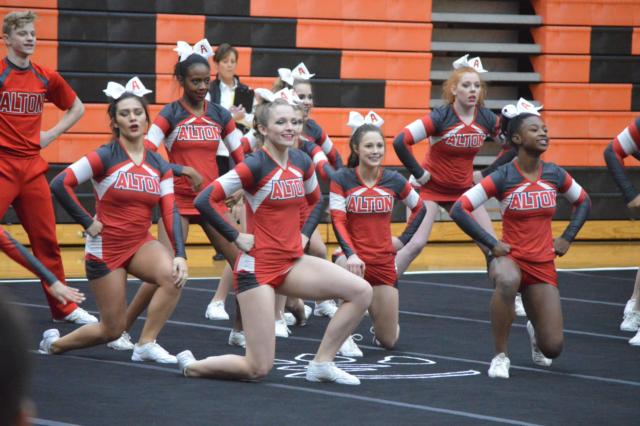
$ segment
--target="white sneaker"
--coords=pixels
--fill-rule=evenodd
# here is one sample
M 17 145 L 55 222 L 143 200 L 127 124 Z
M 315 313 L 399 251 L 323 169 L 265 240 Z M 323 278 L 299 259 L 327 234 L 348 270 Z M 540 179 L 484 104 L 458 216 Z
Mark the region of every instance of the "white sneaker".
M 633 346 L 640 346 L 640 329 L 635 336 L 629 340 L 629 344 Z
M 531 322 L 529 320 L 526 325 L 527 333 L 528 331 L 531 347 L 532 359 L 534 364 L 545 367 L 549 367 L 552 363 L 552 359 L 547 358 L 540 350 L 537 344 L 535 334 L 535 330 Z
M 275 323 L 275 336 L 278 337 L 284 338 L 288 338 L 291 332 L 290 331 L 284 319 L 280 319 L 282 320 L 276 320 Z
M 623 313 L 623 317 L 627 315 L 633 310 L 635 306 L 636 300 L 635 298 L 631 298 L 626 302 L 625 307 Z
M 492 378 L 503 378 L 505 379 L 509 378 L 510 359 L 503 353 L 500 353 L 492 359 L 490 367 L 488 371 L 488 376 Z
M 186 370 L 189 365 L 196 361 L 195 357 L 190 350 L 186 350 L 181 352 L 176 355 L 178 367 L 179 371 L 187 378 Z
M 629 313 L 625 315 L 623 320 L 620 326 L 620 331 L 629 331 L 633 332 L 637 331 L 640 327 L 640 312 L 632 309 Z
M 346 385 L 359 385 L 360 381 L 358 378 L 346 372 L 335 366 L 334 362 L 323 362 L 323 363 L 311 361 L 307 367 L 306 376 L 306 380 L 312 382 L 333 382 Z
M 177 363 L 177 358 L 171 354 L 154 341 L 143 345 L 135 344 L 131 358 L 132 361 L 140 362 L 145 361 L 152 361 L 163 364 L 173 364 Z
M 522 298 L 520 293 L 517 293 L 515 299 L 515 310 L 516 316 L 521 317 L 527 317 L 525 309 L 523 305 Z
M 296 321 L 295 317 L 292 313 L 288 312 L 285 312 L 284 315 L 284 320 L 287 326 L 291 326 L 295 325 L 297 321 Z
M 39 353 L 46 354 L 51 354 L 51 345 L 60 338 L 60 334 L 59 330 L 55 329 L 49 329 L 43 332 L 43 337 L 39 344 Z
M 231 346 L 238 346 L 244 348 L 246 347 L 246 341 L 245 336 L 243 331 L 237 331 L 232 329 L 229 336 L 228 340 L 228 344 Z
M 62 320 L 58 320 L 54 319 L 53 322 L 66 322 L 84 325 L 84 324 L 97 323 L 98 319 L 93 315 L 89 313 L 82 308 L 78 307 L 68 315 L 63 318 Z
M 362 335 L 356 334 L 348 337 L 343 343 L 337 353 L 339 355 L 350 357 L 362 357 L 363 353 L 357 345 L 354 340 L 358 340 L 358 341 L 362 340 Z
M 319 317 L 324 316 L 331 318 L 334 316 L 338 309 L 334 300 L 330 299 L 315 304 L 314 315 Z
M 224 301 L 216 301 L 208 304 L 205 314 L 205 317 L 210 320 L 228 320 L 229 316 L 225 309 L 225 305 Z
M 131 337 L 125 330 L 119 338 L 106 344 L 106 346 L 112 349 L 122 351 L 133 350 L 135 346 L 131 339 Z

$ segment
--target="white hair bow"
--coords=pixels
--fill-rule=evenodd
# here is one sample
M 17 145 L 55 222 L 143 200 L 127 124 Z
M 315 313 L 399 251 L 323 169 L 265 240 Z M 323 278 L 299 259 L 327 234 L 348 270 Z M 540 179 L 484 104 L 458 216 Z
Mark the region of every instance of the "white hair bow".
M 523 98 L 520 98 L 515 105 L 511 104 L 506 105 L 502 109 L 502 115 L 510 119 L 521 114 L 528 113 L 540 116 L 539 110 L 541 110 L 543 106 L 536 107 L 535 105 Z
M 302 62 L 292 69 L 282 68 L 278 68 L 278 73 L 281 80 L 290 85 L 293 86 L 295 80 L 308 80 L 316 75 L 315 74 L 311 74 L 303 62 Z
M 195 53 L 205 58 L 208 58 L 214 55 L 213 49 L 206 38 L 199 41 L 192 47 L 186 42 L 182 41 L 178 41 L 176 48 L 172 49 L 180 55 L 180 62 L 184 61 L 191 55 Z
M 289 103 L 289 104 L 294 105 L 301 103 L 301 101 L 297 94 L 291 89 L 285 88 L 275 93 L 267 89 L 263 88 L 258 88 L 253 92 L 257 95 L 264 100 L 268 102 L 272 102 L 278 99 L 283 99 Z
M 146 89 L 141 80 L 136 76 L 128 81 L 124 87 L 121 84 L 113 82 L 108 82 L 107 88 L 103 90 L 103 93 L 115 100 L 119 99 L 124 93 L 128 92 L 140 97 L 153 92 L 150 90 Z
M 361 126 L 365 124 L 370 124 L 380 128 L 384 124 L 384 120 L 375 112 L 371 110 L 364 116 L 358 112 L 354 111 L 350 111 L 347 125 L 352 128 L 352 131 L 354 131 Z
M 458 59 L 453 62 L 453 68 L 456 69 L 467 67 L 474 69 L 477 73 L 483 73 L 488 72 L 485 68 L 484 70 L 480 57 L 469 58 L 469 54 L 467 54 L 462 57 Z

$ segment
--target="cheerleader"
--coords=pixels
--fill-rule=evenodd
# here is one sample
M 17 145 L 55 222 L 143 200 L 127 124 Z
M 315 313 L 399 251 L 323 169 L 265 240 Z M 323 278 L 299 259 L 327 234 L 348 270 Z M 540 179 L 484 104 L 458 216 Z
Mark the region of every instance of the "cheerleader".
M 513 305 L 516 293 L 520 290 L 529 320 L 526 327 L 530 338 L 533 363 L 543 366 L 550 366 L 553 358 L 560 356 L 563 344 L 563 321 L 554 258 L 565 254 L 587 217 L 590 207 L 590 199 L 581 187 L 565 170 L 554 164 L 544 162 L 539 158 L 547 149 L 549 143 L 546 126 L 536 110 L 528 112 L 523 111 L 509 122 L 507 137 L 509 141 L 517 147 L 517 156 L 515 160 L 501 167 L 463 194 L 450 211 L 451 216 L 462 229 L 476 241 L 489 248 L 495 259 L 491 262 L 489 272 L 495 285 L 495 289 L 491 301 L 491 322 L 495 345 L 495 354 L 487 374 L 493 378 L 509 378 L 510 361 L 508 357 L 507 342 L 514 315 Z M 480 225 L 471 213 L 493 196 L 500 201 L 503 219 L 503 238 L 499 240 Z M 556 198 L 559 193 L 575 206 L 570 223 L 562 235 L 554 240 L 551 231 L 551 221 L 556 209 Z
M 303 254 L 303 250 L 315 225 L 306 226 L 301 236 L 298 218 L 307 213 L 306 204 L 313 205 L 319 200 L 319 190 L 312 162 L 307 155 L 294 148 L 298 120 L 293 107 L 283 100 L 276 100 L 256 111 L 257 130 L 266 138 L 263 148 L 247 157 L 244 162 L 217 180 L 198 195 L 195 204 L 205 218 L 227 239 L 234 242 L 242 252 L 234 268 L 237 296 L 243 315 L 243 323 L 246 336 L 246 356 L 230 355 L 216 356 L 197 361 L 189 350 L 178 354 L 180 368 L 185 376 L 224 379 L 261 379 L 272 369 L 275 352 L 274 307 L 276 293 L 305 298 L 342 298 L 344 302 L 330 321 L 315 358 L 309 364 L 306 374 L 307 380 L 314 382 L 327 381 L 350 385 L 359 385 L 359 379 L 335 366 L 333 359 L 341 344 L 358 324 L 371 301 L 371 288 L 364 280 L 325 260 Z M 247 233 L 240 233 L 221 216 L 215 205 L 242 187 L 247 207 Z
M 125 87 L 111 81 L 104 92 L 110 99 L 108 112 L 114 136 L 113 140 L 72 164 L 52 180 L 51 187 L 54 194 L 66 211 L 84 228 L 87 235 L 85 265 L 88 279 L 95 296 L 100 314 L 100 322 L 86 325 L 61 338 L 58 329 L 50 329 L 44 332 L 40 347 L 40 353 L 55 354 L 108 342 L 119 337 L 126 327 L 126 286 L 128 273 L 157 286 L 148 306 L 148 317 L 132 355 L 132 361 L 154 361 L 162 363 L 175 363 L 177 359 L 156 343 L 157 336 L 172 313 L 178 300 L 180 289 L 188 279 L 182 231 L 173 193 L 173 174 L 170 165 L 157 154 L 145 149 L 144 138 L 149 122 L 147 104 L 143 96 L 149 92 L 135 76 Z M 96 215 L 92 217 L 82 206 L 72 189 L 89 180 L 93 183 L 96 200 Z M 172 243 L 171 250 L 153 238 L 149 232 L 154 207 L 159 203 L 166 231 Z
M 371 110 L 365 118 L 355 112 L 350 113 L 349 124 L 354 130 L 349 143 L 351 151 L 347 167 L 337 171 L 331 183 L 330 204 L 333 227 L 342 251 L 335 263 L 366 280 L 374 288 L 369 313 L 372 319 L 376 342 L 388 349 L 393 348 L 399 336 L 399 301 L 395 263 L 396 250 L 393 245 L 390 228 L 394 197 L 400 199 L 411 211 L 407 226 L 399 240 L 404 244 L 410 240 L 425 215 L 425 205 L 406 179 L 398 173 L 381 167 L 385 152 L 385 139 L 379 127 L 383 124 L 382 118 Z M 349 338 L 346 343 L 348 352 L 353 353 L 349 348 L 356 345 Z M 341 348 L 340 353 L 346 355 Z
M 498 137 L 500 128 L 499 120 L 493 112 L 483 106 L 486 95 L 486 86 L 479 76 L 485 72 L 479 57 L 469 59 L 466 55 L 453 63 L 454 70 L 443 86 L 443 95 L 447 104 L 434 110 L 428 115 L 409 124 L 395 139 L 393 145 L 398 157 L 417 181 L 421 198 L 427 203 L 426 217 L 411 240 L 399 250 L 396 260 L 397 270 L 400 275 L 406 270 L 413 259 L 418 256 L 426 244 L 440 206 L 447 209 L 468 189 L 473 185 L 473 161 L 486 139 Z M 423 163 L 419 164 L 411 153 L 411 146 L 429 137 L 431 146 Z M 491 220 L 483 206 L 473 212 L 473 216 L 483 229 L 495 236 Z M 509 158 L 504 156 L 495 161 L 504 162 Z M 484 253 L 488 254 L 488 249 L 481 247 Z

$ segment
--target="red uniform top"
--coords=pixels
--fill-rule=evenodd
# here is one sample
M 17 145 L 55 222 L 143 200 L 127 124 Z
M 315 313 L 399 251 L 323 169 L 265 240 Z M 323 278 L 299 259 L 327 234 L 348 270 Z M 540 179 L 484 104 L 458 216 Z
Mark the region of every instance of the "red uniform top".
M 401 141 L 394 141 L 394 147 L 400 159 L 417 179 L 422 175 L 422 167 L 431 173 L 431 178 L 420 191 L 432 196 L 427 198 L 436 201 L 454 201 L 473 184 L 473 160 L 488 137 L 497 137 L 500 127 L 498 118 L 488 109 L 481 107 L 475 108 L 475 115 L 471 124 L 465 124 L 450 104 L 433 110 L 430 114 L 409 124 L 404 128 Z M 421 166 L 418 165 L 409 150 L 410 146 L 429 137 L 431 146 Z
M 214 205 L 240 189 L 244 189 L 244 197 L 247 214 L 247 233 L 254 235 L 254 246 L 248 254 L 256 259 L 255 271 L 262 274 L 265 270 L 279 269 L 283 263 L 302 256 L 301 233 L 299 218 L 306 205 L 314 205 L 321 197 L 312 161 L 307 155 L 296 149 L 289 149 L 289 159 L 285 168 L 280 167 L 264 148 L 246 157 L 244 162 L 238 165 L 231 171 L 221 177 L 200 193 L 196 200 L 196 206 L 202 215 L 207 218 L 218 231 L 230 241 L 235 241 L 239 232 L 222 218 Z M 304 235 L 310 236 L 315 226 L 311 226 Z
M 413 212 L 400 239 L 405 244 L 409 241 L 422 221 L 426 212 L 425 205 L 406 179 L 398 173 L 385 169 L 381 172 L 376 183 L 371 187 L 366 186 L 355 168 L 341 168 L 335 175 L 330 187 L 330 207 L 332 222 L 337 238 L 343 251 L 347 257 L 354 253 L 367 264 L 385 264 L 394 259 L 396 252 L 391 241 L 390 222 L 395 197 L 399 199 Z
M 41 120 L 45 101 L 53 102 L 59 109 L 68 110 L 72 106 L 77 96 L 73 90 L 58 73 L 31 62 L 27 68 L 23 69 L 16 66 L 5 57 L 0 63 L 0 154 L 23 157 L 32 157 L 38 155 L 41 148 L 40 143 Z
M 72 164 L 53 180 L 51 186 L 55 195 L 62 205 L 77 222 L 87 228 L 93 223 L 93 217 L 82 207 L 72 188 L 91 179 L 93 184 L 96 201 L 96 217 L 103 225 L 103 232 L 97 237 L 92 239 L 94 244 L 87 243 L 87 252 L 98 258 L 113 257 L 129 251 L 131 246 L 148 237 L 154 206 L 160 204 L 163 221 L 175 250 L 175 256 L 185 257 L 185 253 L 179 216 L 175 207 L 173 188 L 173 175 L 169 165 L 159 154 L 146 150 L 141 164 L 136 164 L 117 140 L 103 146 Z
M 240 141 L 242 134 L 237 128 L 229 112 L 218 104 L 205 101 L 205 113 L 199 117 L 193 114 L 184 106 L 183 102 L 179 100 L 166 105 L 161 111 L 148 131 L 147 138 L 157 149 L 163 141 L 167 149 L 170 163 L 191 166 L 203 176 L 203 185 L 207 185 L 216 179 L 219 175 L 216 159 L 216 154 L 221 140 L 225 143 L 234 161 L 238 164 L 242 162 L 244 157 L 243 151 Z M 175 177 L 175 193 L 193 199 L 196 195 L 186 177 Z
M 551 225 L 552 218 L 556 210 L 556 195 L 560 194 L 576 207 L 573 213 L 571 221 L 562 237 L 571 242 L 586 219 L 590 206 L 589 197 L 581 186 L 563 169 L 552 163 L 543 163 L 538 178 L 534 181 L 527 180 L 521 172 L 518 164 L 514 161 L 503 166 L 466 192 L 452 208 L 451 215 L 461 228 L 473 238 L 490 248 L 494 247 L 497 241 L 476 223 L 470 213 L 492 197 L 496 197 L 500 202 L 503 221 L 503 241 L 511 246 L 510 255 L 517 259 L 532 262 L 547 262 L 555 258 Z

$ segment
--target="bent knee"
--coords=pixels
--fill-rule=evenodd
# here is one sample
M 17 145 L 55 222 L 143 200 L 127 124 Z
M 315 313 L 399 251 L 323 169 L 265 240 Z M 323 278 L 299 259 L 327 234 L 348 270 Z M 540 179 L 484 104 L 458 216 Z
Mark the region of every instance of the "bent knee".
M 504 297 L 509 297 L 514 298 L 520 286 L 520 275 L 513 273 L 498 273 L 494 275 L 493 279 L 495 286 L 495 291 L 500 295 Z
M 373 295 L 373 289 L 369 283 L 362 279 L 355 297 L 353 301 L 360 303 L 365 307 L 365 309 L 369 307 L 371 303 Z
M 562 336 L 557 338 L 549 339 L 541 339 L 537 342 L 540 350 L 547 358 L 553 359 L 559 357 L 562 352 L 563 348 L 563 340 Z
M 126 329 L 126 321 L 119 322 L 110 324 L 102 324 L 101 332 L 101 336 L 104 342 L 110 342 L 119 338 Z
M 179 294 L 181 290 L 180 288 L 176 287 L 174 278 L 171 270 L 166 271 L 162 270 L 157 274 L 155 283 L 158 287 L 162 287 L 166 290 Z
M 388 350 L 390 350 L 394 349 L 396 344 L 398 340 L 398 336 L 391 338 L 385 337 L 379 336 L 381 337 L 376 337 L 381 346 Z

